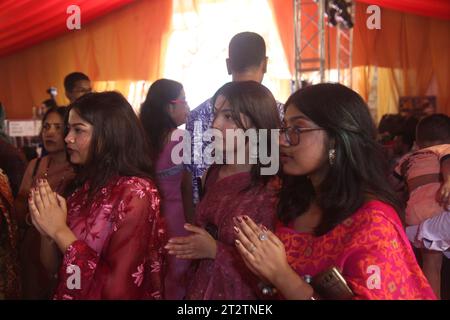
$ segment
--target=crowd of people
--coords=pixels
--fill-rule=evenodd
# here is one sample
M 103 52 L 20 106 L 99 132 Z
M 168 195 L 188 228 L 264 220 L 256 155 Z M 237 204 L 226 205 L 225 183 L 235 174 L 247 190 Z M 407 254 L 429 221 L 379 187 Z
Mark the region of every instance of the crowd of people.
M 190 112 L 182 83 L 161 78 L 152 84 L 138 115 L 119 92 L 92 92 L 90 79 L 78 71 L 67 76 L 64 83 L 69 107 L 49 107 L 42 119 L 43 155 L 28 162 L 5 138 L 0 140 L 0 299 L 168 299 L 172 300 L 345 299 L 440 299 L 442 260 L 450 257 L 450 117 L 437 113 L 420 119 L 401 119 L 397 116 L 385 117 L 377 130 L 366 104 L 356 92 L 340 84 L 328 83 L 307 86 L 295 92 L 282 105 L 262 83 L 268 65 L 263 37 L 251 32 L 242 32 L 231 38 L 226 64 L 233 81 L 223 85 L 202 104 Z M 280 166 L 274 174 L 264 173 L 268 166 L 267 157 Z M 255 134 L 238 139 L 239 132 Z M 177 128 L 186 123 L 186 131 Z M 210 163 L 207 154 L 217 161 Z M 213 131 L 213 139 L 206 138 Z

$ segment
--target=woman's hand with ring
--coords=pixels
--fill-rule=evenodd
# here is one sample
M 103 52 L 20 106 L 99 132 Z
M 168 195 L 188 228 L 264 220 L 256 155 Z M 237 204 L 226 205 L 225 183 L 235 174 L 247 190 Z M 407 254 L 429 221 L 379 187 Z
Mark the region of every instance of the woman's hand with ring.
M 284 245 L 270 230 L 263 226 L 259 226 L 250 218 L 246 216 L 241 216 L 234 219 L 235 224 L 234 228 L 236 235 L 236 239 L 235 243 L 239 253 L 250 270 L 262 279 L 276 285 L 279 276 L 284 274 L 284 270 L 289 270 L 291 269 L 287 261 Z

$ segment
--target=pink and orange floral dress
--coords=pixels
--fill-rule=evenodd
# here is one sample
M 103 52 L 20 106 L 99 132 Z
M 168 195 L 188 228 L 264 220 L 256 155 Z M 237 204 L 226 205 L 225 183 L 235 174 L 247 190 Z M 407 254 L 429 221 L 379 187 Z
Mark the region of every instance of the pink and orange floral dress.
M 435 295 L 417 263 L 410 244 L 405 234 L 400 220 L 392 207 L 380 201 L 369 201 L 350 217 L 324 235 L 316 237 L 312 234 L 298 232 L 287 226 L 278 224 L 276 230 L 277 235 L 285 245 L 288 262 L 297 273 L 303 277 L 308 275 L 313 277 L 317 274 L 334 266 L 338 268 L 354 293 L 356 299 L 436 299 Z

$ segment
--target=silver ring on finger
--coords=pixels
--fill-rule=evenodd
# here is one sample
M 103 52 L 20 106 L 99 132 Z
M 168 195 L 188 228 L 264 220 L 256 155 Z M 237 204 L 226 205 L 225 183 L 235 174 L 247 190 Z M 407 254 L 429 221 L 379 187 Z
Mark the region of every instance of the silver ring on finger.
M 258 236 L 258 237 L 260 241 L 264 241 L 268 239 L 268 237 L 267 233 L 260 233 Z

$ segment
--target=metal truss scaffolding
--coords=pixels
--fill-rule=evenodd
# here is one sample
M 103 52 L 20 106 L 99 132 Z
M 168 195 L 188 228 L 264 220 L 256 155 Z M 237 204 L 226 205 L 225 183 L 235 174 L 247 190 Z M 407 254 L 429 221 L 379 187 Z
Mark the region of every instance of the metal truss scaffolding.
M 336 61 L 337 65 L 338 79 L 339 83 L 343 84 L 349 87 L 353 86 L 352 85 L 352 60 L 353 28 L 346 28 L 341 24 L 337 25 L 336 48 Z M 351 14 L 353 20 L 353 9 L 352 9 Z
M 294 0 L 295 68 L 295 89 L 300 88 L 301 80 L 307 80 L 308 75 L 312 72 L 319 72 L 320 82 L 326 82 L 326 78 L 325 61 L 326 63 L 325 42 L 325 16 L 326 0 Z M 352 52 L 353 28 L 345 28 L 341 22 L 336 26 L 336 59 L 337 77 L 339 82 L 350 87 L 352 84 Z M 352 19 L 354 10 L 351 13 Z
M 308 72 L 319 71 L 321 83 L 325 81 L 325 44 L 324 21 L 324 0 L 317 1 L 311 0 L 294 0 L 295 48 L 295 89 L 300 88 L 300 84 L 303 79 L 302 76 Z

